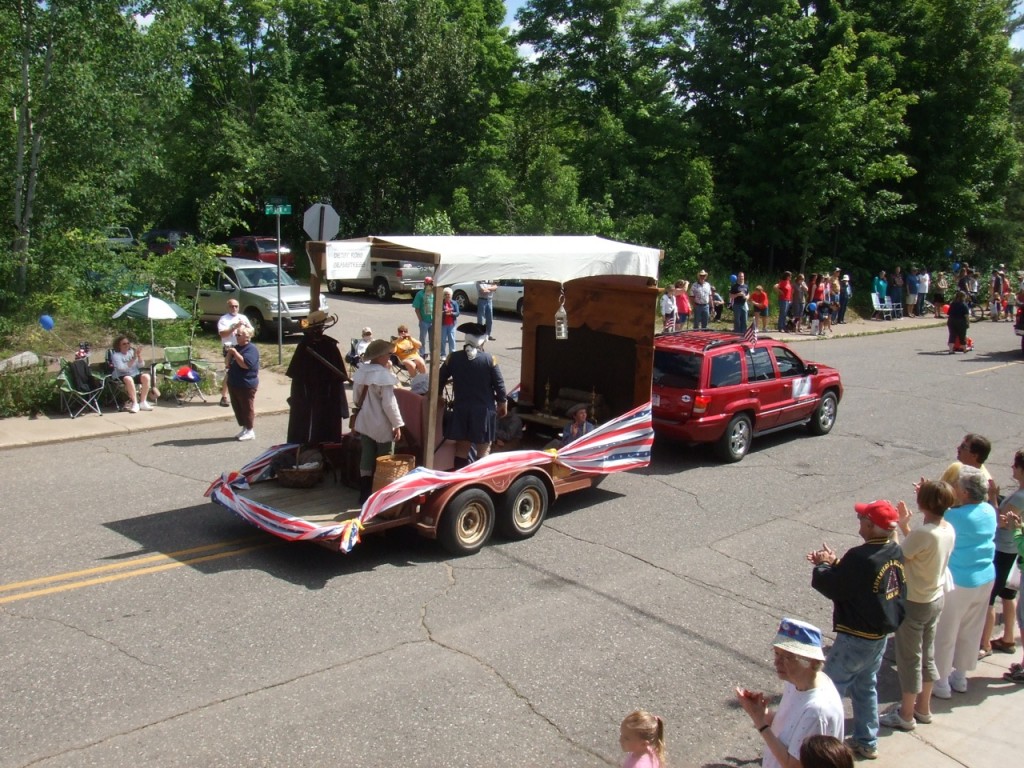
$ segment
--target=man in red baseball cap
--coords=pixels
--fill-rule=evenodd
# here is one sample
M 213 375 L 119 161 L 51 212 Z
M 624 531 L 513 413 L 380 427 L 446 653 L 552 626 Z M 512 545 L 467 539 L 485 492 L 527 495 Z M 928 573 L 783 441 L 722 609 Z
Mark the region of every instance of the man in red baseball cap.
M 814 564 L 812 586 L 834 602 L 833 627 L 837 634 L 823 670 L 832 680 L 840 694 L 849 693 L 853 706 L 853 733 L 851 747 L 858 756 L 868 759 L 877 758 L 877 737 L 879 726 L 877 691 L 877 673 L 882 661 L 888 635 L 896 630 L 902 619 L 906 591 L 901 548 L 894 538 L 900 515 L 894 505 L 884 499 L 854 505 L 863 544 L 852 548 L 840 559 L 828 545 L 807 555 L 807 559 Z

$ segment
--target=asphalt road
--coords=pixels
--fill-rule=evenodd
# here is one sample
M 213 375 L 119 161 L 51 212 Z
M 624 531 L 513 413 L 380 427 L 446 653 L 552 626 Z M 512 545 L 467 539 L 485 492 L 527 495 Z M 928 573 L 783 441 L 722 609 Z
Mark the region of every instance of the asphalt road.
M 830 628 L 830 605 L 810 589 L 805 553 L 826 540 L 841 551 L 855 543 L 854 501 L 911 497 L 913 480 L 941 473 L 967 430 L 986 434 L 996 447 L 988 465 L 999 482 L 1008 484 L 1013 451 L 1021 446 L 1020 350 L 1009 324 L 973 326 L 979 352 L 948 357 L 942 329 L 800 344 L 799 354 L 840 368 L 846 387 L 836 429 L 821 439 L 794 430 L 761 439 L 740 465 L 719 465 L 705 449 L 658 443 L 647 471 L 609 477 L 601 488 L 561 500 L 537 536 L 521 543 L 496 542 L 470 558 L 451 559 L 435 544 L 400 531 L 367 540 L 347 557 L 310 546 L 279 544 L 202 498 L 210 479 L 251 459 L 253 446 L 224 440 L 222 423 L 9 451 L 2 454 L 4 535 L 0 574 L 0 768 L 11 766 L 618 766 L 617 724 L 632 708 L 645 707 L 665 718 L 672 765 L 751 765 L 762 743 L 731 699 L 735 684 L 777 692 L 768 646 L 781 615 L 797 616 Z M 381 305 L 353 294 L 331 303 L 346 310 L 336 337 L 412 315 L 407 303 Z M 517 366 L 516 320 L 501 318 L 492 347 L 506 362 L 506 376 Z M 284 436 L 286 419 L 263 418 L 259 434 Z M 882 698 L 894 700 L 895 675 L 885 672 Z

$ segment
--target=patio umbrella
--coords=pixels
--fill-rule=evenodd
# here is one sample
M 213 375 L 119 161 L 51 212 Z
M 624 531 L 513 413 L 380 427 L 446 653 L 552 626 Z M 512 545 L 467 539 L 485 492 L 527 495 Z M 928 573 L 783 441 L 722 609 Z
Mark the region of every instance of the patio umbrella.
M 191 315 L 176 303 L 152 296 L 148 296 L 128 302 L 112 315 L 113 319 L 124 317 L 139 319 L 146 319 L 150 320 L 151 338 L 151 349 L 155 349 L 154 320 L 190 319 Z

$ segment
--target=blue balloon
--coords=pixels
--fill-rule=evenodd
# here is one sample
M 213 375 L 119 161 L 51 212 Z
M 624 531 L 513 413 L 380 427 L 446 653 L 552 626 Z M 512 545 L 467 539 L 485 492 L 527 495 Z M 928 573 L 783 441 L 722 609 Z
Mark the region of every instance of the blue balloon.
M 50 331 L 54 328 L 55 324 L 53 318 L 46 314 L 40 315 L 39 322 L 40 324 L 45 330 Z
M 960 270 L 961 264 L 958 262 L 954 262 L 952 266 L 952 268 L 954 272 L 958 272 Z
M 808 311 L 812 313 L 816 312 L 817 308 L 817 304 L 815 302 L 811 302 L 807 307 Z
M 737 283 L 737 275 L 733 274 L 731 275 L 730 276 L 730 282 L 733 284 Z

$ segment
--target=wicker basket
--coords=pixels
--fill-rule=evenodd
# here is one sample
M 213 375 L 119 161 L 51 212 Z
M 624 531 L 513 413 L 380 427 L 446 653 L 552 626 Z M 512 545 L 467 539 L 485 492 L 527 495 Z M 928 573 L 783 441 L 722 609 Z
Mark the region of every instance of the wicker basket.
M 294 467 L 288 468 L 279 468 L 277 471 L 277 478 L 280 485 L 291 488 L 310 488 L 321 482 L 323 478 L 323 463 L 318 463 L 315 467 L 301 468 Z
M 415 456 L 406 454 L 397 454 L 377 457 L 372 489 L 375 492 L 408 473 L 415 467 Z

